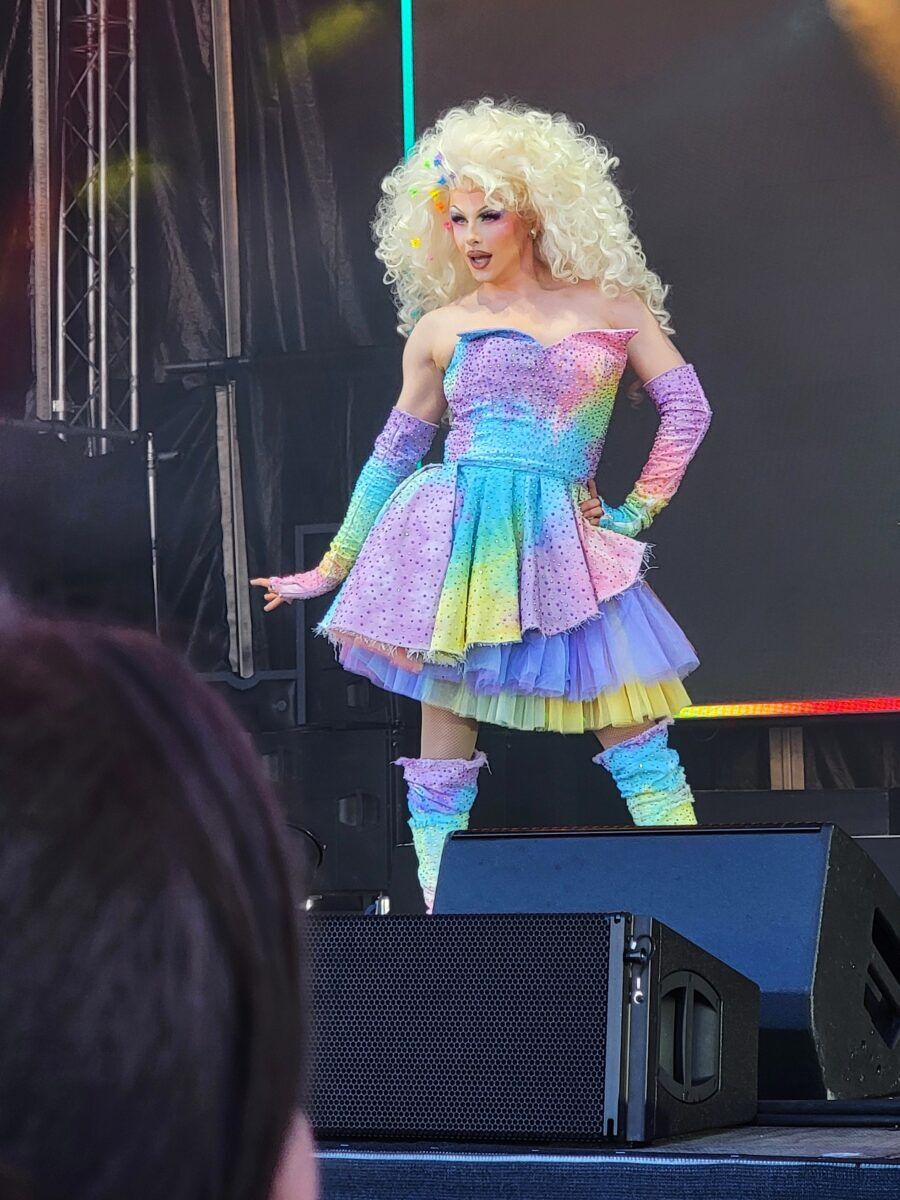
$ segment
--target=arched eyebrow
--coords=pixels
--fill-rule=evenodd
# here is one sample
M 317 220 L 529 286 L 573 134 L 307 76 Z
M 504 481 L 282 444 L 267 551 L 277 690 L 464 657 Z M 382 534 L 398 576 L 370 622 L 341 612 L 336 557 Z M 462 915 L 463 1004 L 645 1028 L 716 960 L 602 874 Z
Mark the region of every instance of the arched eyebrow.
M 477 211 L 476 215 L 478 215 L 482 212 L 486 210 L 492 210 L 498 207 L 495 205 L 485 204 Z M 454 209 L 458 212 L 462 211 L 459 207 L 452 203 L 449 208 Z

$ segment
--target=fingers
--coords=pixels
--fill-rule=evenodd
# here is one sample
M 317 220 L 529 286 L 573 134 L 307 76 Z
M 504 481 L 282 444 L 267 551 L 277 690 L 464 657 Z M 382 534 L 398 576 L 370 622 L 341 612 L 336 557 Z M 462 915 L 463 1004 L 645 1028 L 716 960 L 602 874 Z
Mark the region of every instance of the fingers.
M 598 495 L 595 480 L 592 478 L 587 481 L 587 487 L 590 494 L 590 498 L 580 502 L 581 509 L 586 519 L 595 524 L 599 524 L 601 519 L 604 514 L 603 502 Z
M 286 598 L 271 590 L 269 577 L 262 577 L 249 580 L 252 586 L 263 587 L 267 589 L 264 595 L 265 602 L 263 611 L 268 612 L 274 610 L 282 604 L 286 602 Z
M 603 513 L 602 502 L 595 496 L 590 499 L 581 501 L 579 505 L 583 514 L 587 520 L 596 523 Z

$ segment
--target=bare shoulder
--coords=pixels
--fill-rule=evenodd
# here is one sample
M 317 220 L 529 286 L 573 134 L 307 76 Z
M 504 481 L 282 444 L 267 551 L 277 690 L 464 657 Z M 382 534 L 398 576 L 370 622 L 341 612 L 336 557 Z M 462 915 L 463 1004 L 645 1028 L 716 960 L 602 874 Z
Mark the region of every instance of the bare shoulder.
M 617 297 L 607 297 L 601 293 L 605 312 L 610 325 L 616 328 L 634 328 L 641 332 L 659 328 L 659 322 L 639 293 L 632 291 L 621 291 Z
M 428 320 L 432 359 L 436 367 L 442 372 L 446 370 L 455 349 L 458 333 L 467 326 L 471 326 L 474 310 L 466 307 L 464 297 L 461 301 L 453 302 L 432 310 L 423 317 L 422 321 Z
M 564 293 L 569 319 L 588 322 L 597 327 L 634 328 L 642 332 L 658 328 L 658 321 L 638 293 L 624 290 L 614 297 L 604 294 L 596 280 L 583 279 L 552 290 Z
M 416 322 L 406 340 L 402 355 L 403 383 L 397 406 L 424 420 L 438 423 L 446 408 L 446 399 L 443 389 L 442 374 L 434 359 L 436 340 L 440 322 L 435 311 L 425 314 Z
M 629 362 L 640 379 L 645 382 L 671 368 L 683 364 L 685 360 L 642 296 L 633 291 L 623 291 L 616 297 L 607 299 L 607 313 L 610 325 L 617 328 L 638 330 L 627 346 Z
M 439 323 L 436 319 L 437 313 L 433 311 L 422 315 L 416 322 L 406 339 L 404 347 L 404 361 L 429 356 L 431 346 Z

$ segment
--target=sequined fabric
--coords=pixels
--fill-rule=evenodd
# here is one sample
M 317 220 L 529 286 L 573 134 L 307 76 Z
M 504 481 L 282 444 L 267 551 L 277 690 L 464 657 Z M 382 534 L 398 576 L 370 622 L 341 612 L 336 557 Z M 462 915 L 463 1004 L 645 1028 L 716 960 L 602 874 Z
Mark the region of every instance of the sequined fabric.
M 546 346 L 521 331 L 484 329 L 462 333 L 445 374 L 444 385 L 454 421 L 445 446 L 445 459 L 504 464 L 566 481 L 593 479 L 599 464 L 630 339 L 636 329 L 579 331 Z
M 607 509 L 601 522 L 602 527 L 633 536 L 647 528 L 675 494 L 690 462 L 708 430 L 711 420 L 711 410 L 694 368 L 690 363 L 670 368 L 644 385 L 660 414 L 660 423 L 648 458 L 638 480 L 622 505 L 613 509 Z
M 412 472 L 416 464 L 427 452 L 437 433 L 437 425 L 394 407 L 375 441 L 372 453 L 362 469 L 353 490 L 344 520 L 319 564 L 311 570 L 287 576 L 270 576 L 269 583 L 271 590 L 289 599 L 314 597 L 331 590 L 346 577 L 382 507 L 400 482 Z
M 410 825 L 417 857 L 419 879 L 428 913 L 432 910 L 440 862 L 446 837 L 455 830 L 468 828 L 469 814 L 477 794 L 477 776 L 481 767 L 489 763 L 484 751 L 476 751 L 471 759 L 437 759 L 402 757 L 392 761 L 402 767 L 406 783 Z
M 637 826 L 673 825 L 697 825 L 693 807 L 693 797 L 677 752 L 667 744 L 669 719 L 665 719 L 639 734 L 595 755 L 591 760 L 609 770 Z
M 516 728 L 580 732 L 609 723 L 622 725 L 674 713 L 690 701 L 680 680 L 699 664 L 692 646 L 645 580 L 651 545 L 589 523 L 579 508 L 598 466 L 632 330 L 581 330 L 546 346 L 516 329 L 482 329 L 461 334 L 443 380 L 452 420 L 442 463 L 423 466 L 396 487 L 362 545 L 356 562 L 315 631 L 338 645 L 341 664 L 387 688 L 471 717 Z

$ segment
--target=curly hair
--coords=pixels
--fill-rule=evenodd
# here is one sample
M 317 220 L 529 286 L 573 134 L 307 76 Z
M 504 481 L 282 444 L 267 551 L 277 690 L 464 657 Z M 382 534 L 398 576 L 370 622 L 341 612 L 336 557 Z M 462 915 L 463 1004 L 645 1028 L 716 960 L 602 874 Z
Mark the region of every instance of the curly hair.
M 572 282 L 595 279 L 604 293 L 612 298 L 624 290 L 639 293 L 666 333 L 674 333 L 664 302 L 668 289 L 648 267 L 641 244 L 630 226 L 630 212 L 611 176 L 620 160 L 581 124 L 560 113 L 551 114 L 511 100 L 497 101 L 487 97 L 445 110 L 433 126 L 424 131 L 403 160 L 384 178 L 371 229 L 377 245 L 376 257 L 387 265 L 383 280 L 391 285 L 399 318 L 397 330 L 405 338 L 424 313 L 454 302 L 477 286 L 456 250 L 447 214 L 451 187 L 484 190 L 486 199 L 539 224 L 534 251 L 555 278 Z

